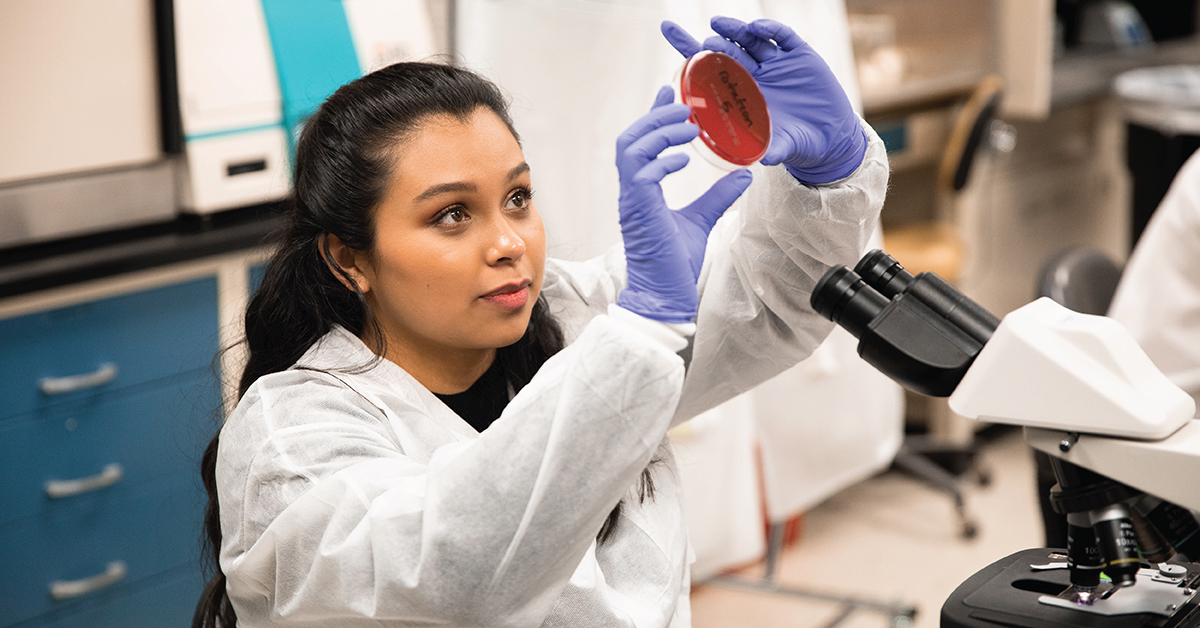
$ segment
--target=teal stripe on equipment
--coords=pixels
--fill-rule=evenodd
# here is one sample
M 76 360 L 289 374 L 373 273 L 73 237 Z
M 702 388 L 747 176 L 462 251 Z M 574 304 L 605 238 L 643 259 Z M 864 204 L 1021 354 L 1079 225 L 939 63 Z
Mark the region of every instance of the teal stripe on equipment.
M 345 12 L 341 0 L 261 0 L 275 58 L 283 102 L 283 121 L 288 133 L 289 148 L 294 156 L 296 138 L 305 119 L 315 111 L 322 101 L 342 85 L 360 76 L 361 72 Z
M 231 129 L 188 135 L 184 138 L 188 142 L 224 136 L 241 134 L 273 129 L 280 128 L 282 125 L 273 123 L 261 125 Z

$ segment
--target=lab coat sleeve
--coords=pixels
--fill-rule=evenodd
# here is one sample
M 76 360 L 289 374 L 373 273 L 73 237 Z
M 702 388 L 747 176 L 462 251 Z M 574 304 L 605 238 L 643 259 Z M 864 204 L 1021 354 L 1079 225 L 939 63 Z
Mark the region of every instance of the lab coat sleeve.
M 870 141 L 862 165 L 851 176 L 831 184 L 815 186 L 802 185 L 781 167 L 758 168 L 755 181 L 739 205 L 722 217 L 711 235 L 700 279 L 700 303 L 691 359 L 675 421 L 686 420 L 768 380 L 807 357 L 831 331 L 833 324 L 816 313 L 808 302 L 816 284 L 826 271 L 837 264 L 855 266 L 877 226 L 886 191 L 889 172 L 885 148 L 872 127 L 861 121 Z
M 477 438 L 441 446 L 425 464 L 406 455 L 389 435 L 386 414 L 340 383 L 334 375 L 283 373 L 278 378 L 308 377 L 306 388 L 258 382 L 222 430 L 218 461 L 218 483 L 224 539 L 221 562 L 241 625 L 304 625 L 375 626 L 392 625 L 529 626 L 541 623 L 590 546 L 606 515 L 633 483 L 664 436 L 682 385 L 683 364 L 678 355 L 611 317 L 594 318 L 576 342 L 549 360 L 492 425 Z
M 869 125 L 861 121 L 870 141 L 862 164 L 850 177 L 817 187 L 801 184 L 782 167 L 754 167 L 755 180 L 743 197 L 718 222 L 710 236 L 699 282 L 700 301 L 693 346 L 682 395 L 674 422 L 684 421 L 764 382 L 809 356 L 834 327 L 811 308 L 808 300 L 818 280 L 835 264 L 856 265 L 876 228 L 886 192 L 889 172 L 886 151 L 881 140 Z M 544 292 L 569 339 L 590 319 L 615 300 L 625 281 L 624 253 L 619 244 L 602 256 L 585 261 L 548 260 Z
M 1159 369 L 1200 403 L 1200 152 L 1196 152 L 1180 169 L 1163 200 L 1154 213 L 1125 267 L 1107 315 L 1123 324 Z

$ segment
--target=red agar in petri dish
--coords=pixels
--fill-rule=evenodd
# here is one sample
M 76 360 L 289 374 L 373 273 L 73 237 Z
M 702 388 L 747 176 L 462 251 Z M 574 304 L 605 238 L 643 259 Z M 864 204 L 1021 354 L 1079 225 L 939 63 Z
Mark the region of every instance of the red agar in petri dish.
M 686 61 L 680 74 L 679 87 L 680 100 L 693 110 L 689 120 L 700 128 L 697 146 L 698 152 L 708 157 L 702 149 L 706 148 L 716 157 L 736 167 L 749 166 L 762 158 L 768 147 L 771 135 L 771 124 L 765 100 L 760 89 L 750 73 L 733 58 L 725 54 L 711 51 L 701 51 Z

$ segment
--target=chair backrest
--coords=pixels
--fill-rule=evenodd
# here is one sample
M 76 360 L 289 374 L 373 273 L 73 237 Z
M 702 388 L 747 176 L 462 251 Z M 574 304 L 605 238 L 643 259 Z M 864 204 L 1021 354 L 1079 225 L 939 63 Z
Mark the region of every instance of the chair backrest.
M 1052 257 L 1043 265 L 1039 274 L 1037 297 L 1048 297 L 1071 310 L 1087 314 L 1104 315 L 1108 309 L 1122 272 L 1122 266 L 1100 251 L 1085 247 L 1073 247 L 1062 251 Z
M 1003 80 L 997 75 L 988 75 L 978 83 L 956 116 L 939 165 L 938 187 L 945 192 L 951 193 L 960 191 L 966 184 L 978 150 L 985 140 L 985 133 L 994 118 L 1003 93 Z

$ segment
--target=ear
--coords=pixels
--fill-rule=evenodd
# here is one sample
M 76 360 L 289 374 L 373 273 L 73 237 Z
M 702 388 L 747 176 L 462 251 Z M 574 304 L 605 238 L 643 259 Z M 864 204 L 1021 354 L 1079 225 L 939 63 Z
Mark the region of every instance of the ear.
M 370 291 L 371 285 L 369 269 L 365 268 L 365 256 L 347 246 L 335 235 L 326 233 L 321 235 L 319 243 L 321 255 L 332 273 L 342 284 L 352 291 L 356 289 L 365 294 Z

